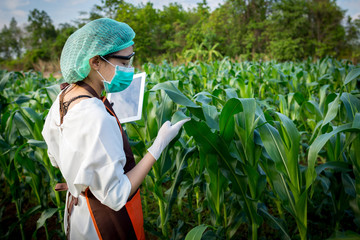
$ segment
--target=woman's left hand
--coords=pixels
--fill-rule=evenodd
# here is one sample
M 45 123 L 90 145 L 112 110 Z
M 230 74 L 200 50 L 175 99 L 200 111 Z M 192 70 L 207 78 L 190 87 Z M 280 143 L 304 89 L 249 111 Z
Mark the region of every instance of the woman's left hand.
M 161 127 L 155 140 L 153 144 L 148 150 L 153 156 L 156 160 L 159 158 L 162 152 L 165 148 L 175 137 L 178 133 L 180 129 L 186 122 L 190 121 L 190 118 L 187 118 L 180 121 L 172 125 L 170 121 L 166 121 Z

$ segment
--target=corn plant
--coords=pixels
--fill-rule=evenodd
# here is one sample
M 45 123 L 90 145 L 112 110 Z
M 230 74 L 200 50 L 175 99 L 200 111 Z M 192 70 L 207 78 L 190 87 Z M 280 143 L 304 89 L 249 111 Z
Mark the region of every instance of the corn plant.
M 52 189 L 55 184 L 62 179 L 59 176 L 59 171 L 53 168 L 47 155 L 46 145 L 42 138 L 41 132 L 43 125 L 43 120 L 46 112 L 44 106 L 48 108 L 51 104 L 52 100 L 48 98 L 51 91 L 39 87 L 46 79 L 42 78 L 35 73 L 30 72 L 24 75 L 18 72 L 16 73 L 8 73 L 2 78 L 1 83 L 4 95 L 7 101 L 5 110 L 1 116 L 3 132 L 2 137 L 3 154 L 1 155 L 2 169 L 6 169 L 4 172 L 5 179 L 11 189 L 13 201 L 15 203 L 22 240 L 26 238 L 23 229 L 23 222 L 33 214 L 41 210 L 42 214 L 36 230 L 44 226 L 46 238 L 48 239 L 52 238 L 47 229 L 46 219 L 58 211 L 59 217 L 59 222 L 62 222 L 62 217 L 63 203 L 60 198 L 60 195 Z M 38 205 L 31 208 L 25 212 L 22 208 L 28 188 L 32 191 Z M 55 208 L 49 206 L 49 192 L 55 206 Z M 11 234 L 15 227 L 11 225 L 7 234 Z M 12 83 L 11 87 L 7 87 L 11 81 Z M 36 237 L 36 231 L 32 234 Z
M 124 124 L 137 162 L 143 157 L 155 138 L 160 126 L 167 120 L 174 122 L 191 117 L 177 137 L 170 143 L 143 182 L 141 189 L 146 233 L 152 237 L 162 239 L 239 239 L 247 237 L 253 239 L 334 239 L 343 237 L 356 238 L 360 229 L 360 143 L 359 132 L 360 114 L 359 67 L 348 62 L 329 58 L 299 62 L 279 63 L 275 61 L 257 62 L 233 62 L 225 58 L 214 62 L 190 62 L 185 65 L 174 66 L 167 62 L 157 65 L 148 63 L 142 67 L 148 73 L 142 120 Z M 5 238 L 18 237 L 24 238 L 41 236 L 51 238 L 55 235 L 62 237 L 61 213 L 64 207 L 64 195 L 57 194 L 52 189 L 55 183 L 61 181 L 61 175 L 58 170 L 51 167 L 40 132 L 47 112 L 59 91 L 54 78 L 45 79 L 37 72 L 18 72 L 8 73 L 4 71 L 0 73 L 0 130 L 0 156 L 2 192 L 5 197 L 1 199 L 0 216 L 1 225 L 0 232 Z M 30 221 L 36 215 L 37 225 L 28 233 Z M 5 215 L 12 205 L 17 219 Z M 58 222 L 56 230 L 50 228 L 48 222 L 54 219 Z

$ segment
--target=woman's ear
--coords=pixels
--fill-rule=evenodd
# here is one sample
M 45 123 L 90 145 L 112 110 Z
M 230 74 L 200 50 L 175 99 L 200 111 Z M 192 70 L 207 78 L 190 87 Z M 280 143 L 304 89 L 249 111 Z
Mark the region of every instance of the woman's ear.
M 89 61 L 90 67 L 95 70 L 99 70 L 101 64 L 101 60 L 99 56 L 95 56 L 89 59 Z

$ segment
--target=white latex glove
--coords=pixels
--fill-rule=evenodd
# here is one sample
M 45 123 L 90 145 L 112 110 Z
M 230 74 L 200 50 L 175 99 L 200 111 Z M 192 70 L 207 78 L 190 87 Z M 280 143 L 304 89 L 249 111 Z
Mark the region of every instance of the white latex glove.
M 148 150 L 155 159 L 157 160 L 160 156 L 162 152 L 166 147 L 175 137 L 178 133 L 183 124 L 191 120 L 189 117 L 188 119 L 184 119 L 172 125 L 170 121 L 166 121 L 161 127 L 155 140 L 153 144 Z

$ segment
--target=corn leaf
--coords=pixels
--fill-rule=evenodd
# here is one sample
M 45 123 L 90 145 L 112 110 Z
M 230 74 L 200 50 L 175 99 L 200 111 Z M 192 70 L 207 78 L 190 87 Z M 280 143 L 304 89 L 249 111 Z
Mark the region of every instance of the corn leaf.
M 307 229 L 307 190 L 305 190 L 300 196 L 298 199 L 295 199 L 296 217 L 295 217 L 298 228 L 300 232 L 300 237 L 301 235 L 304 240 L 306 235 Z
M 166 81 L 168 82 L 159 83 L 153 87 L 150 91 L 164 90 L 173 101 L 178 104 L 181 105 L 188 107 L 189 110 L 200 119 L 205 120 L 205 117 L 202 110 L 200 106 L 197 105 L 193 102 L 180 91 L 175 85 L 178 81 Z
M 42 212 L 42 213 L 40 217 L 37 221 L 37 229 L 41 228 L 45 224 L 46 220 L 53 216 L 58 210 L 59 212 L 59 209 L 57 208 L 49 208 Z
M 321 129 L 327 124 L 335 118 L 338 112 L 339 107 L 339 103 L 340 95 L 338 95 L 335 99 L 335 100 L 328 104 L 328 110 L 325 116 L 322 124 Z
M 226 185 L 227 181 L 227 179 L 223 176 L 219 167 L 218 166 L 217 159 L 216 155 L 204 153 L 202 151 L 202 158 L 206 163 L 206 167 L 207 171 L 209 174 L 210 181 L 207 185 L 206 192 L 207 199 L 210 199 L 209 204 L 212 209 L 216 215 L 217 218 L 221 218 L 221 213 L 220 215 L 221 208 L 222 202 L 223 204 L 224 193 L 224 189 Z
M 216 154 L 218 157 L 219 164 L 222 168 L 221 169 L 224 176 L 232 182 L 232 190 L 236 193 L 243 197 L 246 206 L 244 207 L 248 217 L 251 222 L 259 224 L 261 220 L 256 211 L 256 204 L 248 198 L 247 193 L 247 177 L 243 175 L 239 175 L 236 169 L 237 164 L 237 160 L 230 155 L 229 149 L 226 143 L 218 136 L 210 131 L 209 127 L 203 122 L 198 122 L 192 119 L 184 125 L 186 131 L 188 135 L 193 136 L 197 143 L 202 149 L 202 151 Z
M 307 108 L 306 110 L 313 114 L 315 114 L 316 118 L 314 118 L 318 121 L 324 118 L 323 117 L 322 111 L 321 111 L 318 103 L 314 101 L 310 100 L 311 101 L 308 101 L 304 103 L 304 107 Z
M 16 112 L 14 116 L 14 122 L 16 126 L 16 128 L 20 133 L 20 135 L 28 139 L 32 139 L 34 138 L 33 125 L 31 122 L 25 120 L 23 116 L 18 112 Z
M 282 220 L 277 218 L 270 214 L 265 207 L 263 207 L 258 209 L 260 215 L 266 219 L 268 223 L 276 229 L 280 231 L 281 234 L 280 235 L 282 240 L 291 240 L 291 238 L 289 235 L 287 230 L 286 229 L 285 225 Z
M 295 194 L 300 194 L 300 186 L 298 162 L 299 156 L 300 135 L 295 125 L 289 118 L 284 115 L 280 113 L 276 113 L 279 118 L 281 122 L 282 126 L 280 133 L 284 133 L 282 138 L 284 142 L 286 159 L 285 164 L 287 165 L 287 169 L 289 169 L 289 174 L 288 178 L 289 178 L 292 184 L 296 189 L 297 192 L 292 193 Z
M 188 232 L 185 238 L 185 240 L 201 240 L 201 238 L 203 234 L 207 228 L 207 226 L 205 225 L 202 225 L 198 226 L 194 228 Z
M 290 171 L 288 167 L 285 150 L 285 147 L 281 139 L 281 137 L 277 129 L 269 124 L 268 122 L 267 124 L 265 117 L 262 115 L 260 118 L 259 124 L 262 126 L 258 128 L 262 142 L 265 148 L 267 153 L 275 163 L 276 165 L 276 169 L 286 176 L 290 178 Z
M 146 134 L 144 135 L 146 140 L 149 141 L 157 136 L 158 130 L 160 126 L 158 126 L 156 113 L 158 108 L 156 98 L 156 94 L 157 93 L 148 91 L 144 96 L 144 107 L 145 114 L 146 114 L 144 119 L 146 122 Z
M 167 81 L 169 82 L 159 83 L 152 88 L 151 91 L 164 90 L 175 103 L 188 107 L 198 108 L 199 107 L 188 98 L 175 86 L 176 82 L 177 81 Z
M 346 131 L 354 131 L 359 132 L 360 128 L 354 128 L 352 127 L 352 123 L 348 123 L 337 127 L 332 131 L 328 133 L 323 134 L 317 137 L 311 145 L 310 145 L 308 157 L 308 167 L 306 173 L 306 188 L 309 188 L 311 184 L 312 184 L 316 177 L 315 165 L 316 161 L 317 155 L 322 148 L 327 142 L 331 137 L 338 133 Z
M 9 72 L 5 74 L 4 75 L 0 81 L 0 88 L 2 91 L 5 87 L 7 83 L 8 81 L 9 83 L 9 78 L 12 77 L 13 73 L 11 72 Z
M 26 142 L 30 145 L 32 145 L 38 147 L 42 149 L 47 149 L 47 145 L 46 145 L 45 141 L 41 141 L 32 139 L 30 139 Z
M 180 184 L 183 180 L 184 174 L 185 176 L 185 171 L 188 165 L 187 162 L 188 158 L 194 153 L 195 149 L 195 147 L 188 149 L 184 149 L 181 153 L 182 158 L 179 164 L 179 166 L 177 166 L 175 176 L 171 186 L 169 190 L 169 194 L 167 198 L 166 213 L 165 224 L 170 220 L 172 207 L 177 197 L 177 191 Z
M 355 114 L 360 112 L 360 99 L 349 93 L 345 92 L 343 92 L 340 98 L 344 105 L 346 110 L 348 121 L 352 122 L 354 118 Z
M 60 90 L 60 85 L 56 84 L 48 87 L 45 87 L 45 91 L 50 103 L 52 104 L 56 99 L 58 94 L 59 94 Z
M 360 76 L 360 68 L 356 68 L 354 69 L 349 73 L 348 74 L 345 79 L 344 81 L 344 85 L 348 84 L 350 82 Z
M 219 122 L 220 131 L 220 135 L 223 137 L 226 142 L 228 142 L 233 138 L 235 131 L 234 127 L 235 129 L 234 123 L 235 125 L 234 118 L 234 114 L 236 114 L 243 110 L 242 105 L 240 100 L 236 98 L 231 98 L 231 99 L 227 101 L 221 112 Z
M 18 97 L 14 100 L 14 103 L 19 104 L 19 105 L 23 103 L 27 102 L 33 98 L 30 98 L 30 97 L 23 95 L 22 95 Z
M 337 171 L 347 172 L 351 171 L 351 165 L 345 162 L 333 161 L 329 162 L 327 162 L 318 166 L 315 168 L 317 176 L 318 175 L 319 175 L 324 171 L 328 169 L 333 169 Z
M 204 103 L 202 107 L 204 115 L 206 120 L 206 122 L 211 129 L 219 130 L 219 126 L 218 113 L 216 107 L 211 105 L 205 104 Z
M 331 237 L 326 240 L 349 240 L 360 239 L 360 234 L 356 233 L 357 232 L 349 231 L 350 230 L 343 232 L 335 232 L 335 234 Z

